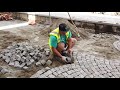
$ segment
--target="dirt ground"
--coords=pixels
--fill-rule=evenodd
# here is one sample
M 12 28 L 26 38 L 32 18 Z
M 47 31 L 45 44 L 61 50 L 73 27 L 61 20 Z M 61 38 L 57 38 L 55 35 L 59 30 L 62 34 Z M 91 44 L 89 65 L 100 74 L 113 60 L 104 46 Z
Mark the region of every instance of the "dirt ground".
M 76 46 L 73 48 L 76 49 L 76 47 L 79 51 L 84 52 L 88 52 L 90 54 L 94 54 L 96 56 L 105 57 L 103 58 L 109 59 L 116 60 L 114 59 L 119 59 L 120 57 L 120 51 L 119 51 L 116 49 L 115 48 L 113 45 L 114 42 L 118 40 L 118 39 L 113 36 L 113 34 L 92 34 L 92 32 L 90 36 L 89 34 L 89 39 L 85 39 L 80 41 L 79 40 Z
M 89 39 L 85 39 L 78 41 L 73 49 L 82 52 L 87 52 L 94 55 L 104 57 L 108 59 L 119 59 L 120 57 L 120 52 L 114 48 L 113 43 L 118 40 L 111 34 L 97 34 L 97 35 L 90 31 L 95 31 L 93 30 L 85 29 L 89 37 Z M 31 43 L 35 45 L 44 46 L 48 48 L 48 37 L 44 36 L 40 34 L 41 30 L 40 29 L 38 30 L 31 29 L 31 30 L 26 29 L 22 29 L 18 28 L 18 30 L 11 29 L 10 31 L 4 31 L 0 30 L 0 52 L 4 49 L 10 45 L 14 42 L 23 42 L 25 41 Z M 31 66 L 29 70 L 22 70 L 12 67 L 8 65 L 4 61 L 0 60 L 0 66 L 5 67 L 11 71 L 11 73 L 3 74 L 5 75 L 0 75 L 0 77 L 12 77 L 23 78 L 27 78 L 29 77 L 39 70 L 47 66 L 41 66 L 37 67 L 34 65 Z M 56 61 L 55 60 L 50 67 L 55 67 L 63 64 Z M 29 27 L 35 28 L 39 26 L 37 25 L 33 25 L 35 26 L 31 26 Z

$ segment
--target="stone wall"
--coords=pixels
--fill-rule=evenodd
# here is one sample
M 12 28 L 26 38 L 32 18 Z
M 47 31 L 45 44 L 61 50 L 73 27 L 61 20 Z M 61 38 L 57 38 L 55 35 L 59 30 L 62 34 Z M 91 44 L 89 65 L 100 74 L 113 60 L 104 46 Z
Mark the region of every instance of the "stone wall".
M 13 17 L 14 19 L 18 19 L 28 21 L 28 14 L 24 13 L 13 12 Z

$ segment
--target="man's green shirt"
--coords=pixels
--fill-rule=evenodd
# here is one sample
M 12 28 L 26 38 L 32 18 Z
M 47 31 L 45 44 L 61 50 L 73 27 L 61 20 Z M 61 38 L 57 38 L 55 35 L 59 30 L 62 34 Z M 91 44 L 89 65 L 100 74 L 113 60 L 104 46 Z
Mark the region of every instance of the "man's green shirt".
M 56 36 L 50 36 L 50 42 L 52 43 L 50 43 L 52 47 L 57 48 L 57 40 Z M 60 42 L 62 42 L 66 44 L 67 43 L 66 39 L 66 35 L 60 35 Z M 69 31 L 68 39 L 69 38 L 73 37 L 72 36 L 71 32 Z

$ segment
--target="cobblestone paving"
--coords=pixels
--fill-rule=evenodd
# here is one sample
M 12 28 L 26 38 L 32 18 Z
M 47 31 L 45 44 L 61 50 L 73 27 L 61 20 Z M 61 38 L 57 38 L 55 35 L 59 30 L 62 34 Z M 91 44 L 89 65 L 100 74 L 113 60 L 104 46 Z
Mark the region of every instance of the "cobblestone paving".
M 120 51 L 120 36 L 113 36 L 119 40 L 115 42 L 113 44 L 116 49 Z
M 74 54 L 73 54 L 75 59 L 76 59 L 75 63 L 71 64 L 69 64 L 53 68 L 52 69 L 48 68 L 49 67 L 43 69 L 39 71 L 35 74 L 30 77 L 33 78 L 120 78 L 120 61 L 118 60 L 108 60 L 100 57 L 96 57 L 93 55 L 91 55 L 87 53 L 74 52 Z
M 120 51 L 120 41 L 117 41 L 113 43 L 114 47 L 118 50 Z

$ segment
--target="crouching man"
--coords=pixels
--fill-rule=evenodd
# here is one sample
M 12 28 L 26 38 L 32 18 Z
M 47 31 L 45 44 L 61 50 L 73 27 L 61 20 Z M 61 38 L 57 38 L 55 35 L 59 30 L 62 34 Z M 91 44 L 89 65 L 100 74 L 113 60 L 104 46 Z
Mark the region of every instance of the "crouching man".
M 72 54 L 72 49 L 75 44 L 77 40 L 74 38 L 72 38 L 72 34 L 70 30 L 69 29 L 66 24 L 62 23 L 61 23 L 58 28 L 57 28 L 51 32 L 50 32 L 49 36 L 50 34 L 49 40 L 49 44 L 51 51 L 53 55 L 53 56 L 58 58 L 64 63 L 71 63 L 70 57 L 69 59 L 67 56 Z

